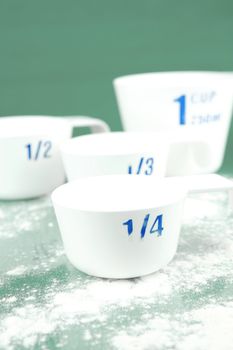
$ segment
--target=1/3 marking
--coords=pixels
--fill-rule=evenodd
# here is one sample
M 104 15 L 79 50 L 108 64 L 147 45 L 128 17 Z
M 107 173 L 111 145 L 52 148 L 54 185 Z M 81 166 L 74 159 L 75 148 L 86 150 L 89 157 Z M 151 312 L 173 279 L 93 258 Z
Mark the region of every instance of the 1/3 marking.
M 30 144 L 25 145 L 25 147 L 27 150 L 27 159 L 30 160 L 34 160 L 36 161 L 40 158 L 49 158 L 51 157 L 51 153 L 50 153 L 52 146 L 52 142 L 48 140 L 46 141 L 42 141 L 40 140 L 34 147 Z
M 151 226 L 149 233 L 152 234 L 156 232 L 158 232 L 157 237 L 158 235 L 158 237 L 162 235 L 163 227 L 163 215 L 161 214 L 156 217 Z M 140 233 L 141 238 L 144 238 L 145 235 L 147 230 L 148 224 L 150 218 L 150 214 L 146 214 L 148 215 L 145 215 L 141 228 Z M 133 233 L 134 227 L 132 218 L 122 223 L 127 227 L 127 232 L 128 236 L 132 235 Z
M 141 174 L 150 175 L 153 173 L 154 167 L 154 158 L 151 157 L 146 159 L 143 157 L 141 157 L 139 161 L 139 163 L 135 171 L 137 175 Z M 131 165 L 128 168 L 128 174 L 132 174 L 134 173 L 133 168 Z

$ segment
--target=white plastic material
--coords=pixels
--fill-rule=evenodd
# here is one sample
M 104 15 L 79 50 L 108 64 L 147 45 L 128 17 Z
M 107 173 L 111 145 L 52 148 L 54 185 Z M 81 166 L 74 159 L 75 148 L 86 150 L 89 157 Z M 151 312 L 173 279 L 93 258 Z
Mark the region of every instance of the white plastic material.
M 64 169 L 61 158 L 59 146 L 65 140 L 71 137 L 73 128 L 87 126 L 92 128 L 92 131 L 109 131 L 107 124 L 95 118 L 85 117 L 59 118 L 55 117 L 35 116 L 20 116 L 16 117 L 0 117 L 0 159 L 1 163 L 0 180 L 0 199 L 22 199 L 40 196 L 50 192 L 65 181 Z
M 69 181 L 82 177 L 89 176 L 105 175 L 128 174 L 129 172 L 133 174 L 146 174 L 161 177 L 165 176 L 168 156 L 169 144 L 161 134 L 133 132 L 113 132 L 111 133 L 106 133 L 81 136 L 64 142 L 61 146 L 61 153 L 67 176 Z
M 179 185 L 182 184 L 187 188 L 189 193 L 198 193 L 209 192 L 224 191 L 224 190 L 228 191 L 232 191 L 233 189 L 233 181 L 222 176 L 217 174 L 206 174 L 202 175 L 187 176 L 179 177 L 173 177 L 169 178 L 171 179 Z
M 175 134 L 169 131 L 157 132 L 117 132 L 87 135 L 65 141 L 61 146 L 61 152 L 68 180 L 70 181 L 78 178 L 87 176 L 125 174 L 129 173 L 134 174 L 151 175 L 159 177 L 165 176 L 167 169 L 167 163 L 168 153 L 173 151 L 173 147 L 185 147 L 187 151 L 193 144 L 197 144 L 202 147 L 204 159 L 204 153 L 208 154 L 208 145 L 197 135 L 191 139 L 188 131 L 178 130 Z M 190 155 L 189 164 L 196 162 L 200 162 L 195 160 L 196 153 L 194 152 Z M 181 161 L 180 169 L 183 170 L 187 163 L 183 165 Z
M 74 266 L 85 273 L 96 276 L 110 278 L 131 278 L 148 274 L 161 268 L 171 261 L 176 252 L 182 219 L 183 203 L 187 192 L 183 185 L 173 185 L 173 181 L 169 179 L 159 179 L 155 181 L 154 177 L 131 175 L 117 175 L 115 176 L 104 176 L 84 178 L 71 182 L 60 187 L 53 192 L 52 199 L 59 225 L 67 257 Z M 132 228 L 128 221 L 131 220 Z M 160 226 L 161 232 L 157 232 Z
M 189 133 L 190 140 L 198 138 L 202 140 L 202 144 L 195 143 L 188 146 L 174 145 L 169 156 L 167 175 L 171 176 L 199 174 L 215 172 L 222 164 L 231 117 L 233 97 L 233 74 L 216 72 L 165 72 L 161 73 L 152 73 L 138 74 L 120 77 L 114 80 L 114 86 L 120 113 L 125 131 L 154 131 L 169 130 L 175 133 L 177 129 L 181 129 Z
M 155 180 L 153 176 L 117 175 L 83 178 L 64 185 L 55 190 L 52 195 L 52 199 L 61 233 L 67 257 L 74 266 L 85 273 L 99 277 L 114 278 L 129 278 L 141 276 L 151 273 L 163 267 L 172 260 L 176 252 L 182 220 L 183 203 L 187 193 L 192 193 L 227 190 L 231 195 L 232 200 L 233 186 L 233 180 L 214 174 L 181 177 L 173 177 Z M 127 230 L 130 219 L 132 224 L 131 231 Z M 161 219 L 160 226 L 158 222 L 159 216 Z M 159 225 L 162 230 L 158 233 Z

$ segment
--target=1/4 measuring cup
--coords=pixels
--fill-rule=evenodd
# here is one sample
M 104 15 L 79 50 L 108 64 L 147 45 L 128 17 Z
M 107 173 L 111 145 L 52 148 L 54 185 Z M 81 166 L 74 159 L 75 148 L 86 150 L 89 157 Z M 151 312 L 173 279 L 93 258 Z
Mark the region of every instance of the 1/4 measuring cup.
M 90 275 L 109 278 L 133 278 L 154 272 L 167 264 L 174 256 L 177 248 L 182 218 L 183 204 L 187 191 L 182 184 L 173 185 L 169 179 L 157 179 L 157 181 L 152 177 L 142 176 L 114 175 L 112 176 L 104 176 L 84 178 L 71 182 L 60 187 L 53 192 L 52 199 L 61 233 L 67 257 L 76 268 Z
M 191 193 L 222 190 L 233 191 L 233 182 L 215 174 L 158 179 L 153 177 L 120 175 L 104 176 L 84 178 L 63 185 L 55 190 L 52 195 L 52 200 L 55 210 L 67 257 L 76 268 L 91 275 L 110 278 L 129 278 L 141 276 L 151 273 L 163 267 L 171 261 L 176 252 L 182 220 L 183 205 L 187 192 Z
M 216 72 L 162 72 L 160 73 L 152 73 L 138 74 L 120 77 L 114 80 L 114 87 L 118 105 L 123 125 L 126 131 L 153 131 L 170 130 L 175 132 L 177 129 L 192 130 L 193 135 L 198 134 L 202 136 L 202 139 L 208 143 L 210 152 L 209 151 L 208 162 L 203 165 L 202 162 L 194 167 L 184 166 L 183 172 L 180 169 L 180 159 L 183 164 L 187 164 L 193 152 L 199 153 L 202 158 L 202 148 L 197 149 L 197 145 L 192 145 L 188 151 L 183 147 L 175 147 L 170 155 L 169 165 L 167 175 L 187 175 L 213 172 L 219 169 L 223 160 L 229 127 L 231 119 L 233 96 L 233 75 L 231 74 Z
M 61 142 L 71 137 L 73 128 L 78 127 L 90 127 L 92 132 L 108 131 L 109 129 L 105 122 L 98 119 L 87 117 L 68 117 L 64 118 L 41 116 L 20 116 L 16 117 L 0 117 L 0 160 L 1 164 L 0 179 L 0 199 L 20 199 L 36 197 L 43 195 L 51 191 L 64 182 L 65 176 L 59 148 Z

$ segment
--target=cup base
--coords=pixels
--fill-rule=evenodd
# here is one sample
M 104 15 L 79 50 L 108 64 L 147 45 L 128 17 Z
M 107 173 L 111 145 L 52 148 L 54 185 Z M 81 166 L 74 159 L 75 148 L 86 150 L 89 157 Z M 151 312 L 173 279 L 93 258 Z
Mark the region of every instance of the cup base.
M 164 262 L 160 265 L 155 266 L 144 270 L 144 272 L 134 273 L 126 273 L 126 271 L 122 272 L 120 272 L 117 274 L 109 272 L 100 272 L 98 273 L 95 271 L 78 266 L 77 265 L 77 264 L 73 262 L 71 258 L 66 255 L 68 260 L 76 269 L 89 276 L 106 279 L 131 279 L 138 278 L 152 274 L 156 272 L 165 267 L 172 261 L 176 254 L 176 250 L 169 259 L 165 262 Z

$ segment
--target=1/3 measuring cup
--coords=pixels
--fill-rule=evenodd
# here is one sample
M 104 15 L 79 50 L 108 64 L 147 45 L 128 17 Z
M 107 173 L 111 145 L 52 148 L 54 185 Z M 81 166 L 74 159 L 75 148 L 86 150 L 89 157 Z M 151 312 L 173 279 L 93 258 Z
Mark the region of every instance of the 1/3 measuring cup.
M 229 127 L 231 119 L 233 96 L 233 74 L 214 72 L 162 72 L 160 73 L 150 73 L 130 75 L 117 78 L 113 82 L 119 109 L 123 125 L 126 131 L 154 131 L 169 130 L 173 131 L 180 129 L 187 130 L 188 128 L 192 130 L 193 135 L 197 134 L 202 135 L 202 139 L 208 143 L 210 152 L 209 151 L 208 163 L 203 164 L 201 163 L 194 167 L 185 166 L 181 172 L 178 160 L 182 160 L 183 164 L 188 163 L 193 151 L 199 154 L 202 158 L 202 148 L 197 149 L 197 145 L 190 146 L 188 151 L 183 147 L 175 147 L 170 157 L 167 175 L 187 175 L 213 172 L 219 169 L 223 160 Z
M 165 176 L 168 166 L 171 166 L 174 160 L 182 173 L 185 171 L 184 166 L 194 169 L 201 161 L 203 167 L 206 162 L 208 165 L 208 158 L 209 152 L 208 145 L 203 145 L 203 140 L 198 134 L 194 139 L 193 134 L 190 135 L 188 131 L 179 130 L 172 133 L 170 131 L 156 132 L 116 132 L 88 135 L 82 136 L 63 142 L 61 146 L 61 152 L 64 165 L 68 180 L 70 181 L 81 177 L 102 175 L 127 174 L 150 175 L 160 177 Z M 173 159 L 170 155 L 174 148 L 184 147 L 187 153 L 194 144 L 198 146 L 192 151 L 188 161 L 184 165 L 181 159 Z M 202 148 L 201 157 L 198 148 Z M 167 164 L 168 157 L 171 163 Z
M 90 127 L 92 132 L 99 132 L 108 131 L 109 129 L 105 122 L 98 119 L 87 117 L 67 117 L 63 118 L 42 116 L 19 116 L 15 117 L 0 117 L 0 160 L 1 164 L 0 179 L 0 199 L 22 199 L 35 197 L 43 195 L 51 191 L 64 182 L 65 176 L 59 148 L 61 142 L 71 137 L 73 128 L 78 127 Z
M 154 135 L 153 133 L 128 132 L 113 132 L 101 134 L 87 135 L 81 136 L 64 142 L 61 146 L 61 153 L 67 177 L 69 181 L 82 177 L 117 174 L 137 174 L 154 175 L 160 177 L 165 176 L 169 145 L 161 134 Z

